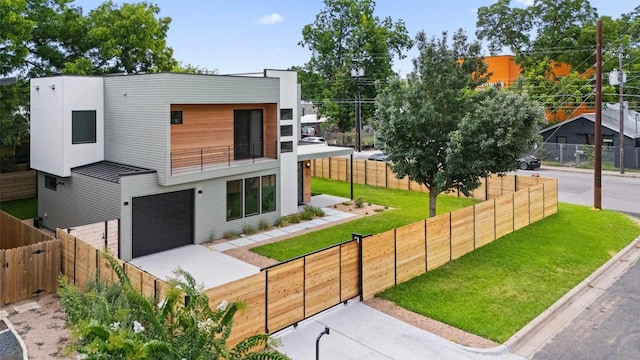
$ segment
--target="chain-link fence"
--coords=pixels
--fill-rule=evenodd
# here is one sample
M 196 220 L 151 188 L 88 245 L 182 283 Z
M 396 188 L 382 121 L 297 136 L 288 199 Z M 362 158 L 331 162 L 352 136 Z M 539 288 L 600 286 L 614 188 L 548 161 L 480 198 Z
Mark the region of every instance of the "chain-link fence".
M 348 147 L 355 147 L 356 139 L 356 132 L 347 132 L 343 133 L 337 132 L 325 132 L 324 137 L 329 145 L 332 145 Z M 374 129 L 369 130 L 363 129 L 361 132 L 361 144 L 362 148 L 369 148 L 378 147 L 376 142 Z
M 584 168 L 593 168 L 593 164 L 595 151 L 595 146 L 591 145 L 579 144 L 544 143 L 536 148 L 533 154 L 539 158 L 544 165 L 559 166 L 566 166 Z M 602 146 L 602 169 L 607 170 L 614 170 L 619 169 L 619 146 Z M 624 160 L 625 168 L 632 169 L 640 169 L 640 147 L 625 147 Z

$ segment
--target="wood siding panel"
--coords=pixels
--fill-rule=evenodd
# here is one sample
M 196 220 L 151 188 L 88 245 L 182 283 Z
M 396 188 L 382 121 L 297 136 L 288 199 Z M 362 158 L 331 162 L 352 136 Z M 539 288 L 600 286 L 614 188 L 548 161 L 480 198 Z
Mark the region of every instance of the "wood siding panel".
M 544 186 L 544 216 L 547 217 L 554 214 L 558 211 L 557 205 L 558 197 L 558 183 L 557 179 L 545 179 Z
M 501 237 L 514 231 L 514 219 L 513 194 L 508 194 L 495 199 L 496 227 L 496 238 Z
M 304 259 L 301 259 L 282 264 L 268 270 L 268 329 L 270 333 L 277 331 L 294 323 L 304 319 Z
M 426 270 L 425 225 L 425 221 L 420 221 L 415 223 L 396 229 L 396 279 L 397 283 L 401 283 L 425 272 Z
M 540 184 L 529 188 L 530 192 L 529 196 L 530 200 L 530 222 L 532 223 L 540 220 L 544 218 L 544 184 Z
M 334 305 L 340 303 L 340 247 L 334 247 L 324 251 L 310 255 L 305 258 L 304 274 L 305 278 L 305 293 L 304 297 L 305 301 L 305 318 L 312 316 Z
M 475 243 L 476 249 L 489 243 L 495 240 L 495 222 L 494 201 L 486 201 L 486 202 L 475 205 L 475 234 L 476 238 Z
M 341 256 L 341 301 L 345 301 L 359 295 L 360 294 L 359 283 L 360 279 L 359 250 L 359 244 L 355 241 L 350 242 L 340 246 Z
M 456 259 L 474 250 L 474 220 L 473 222 L 474 211 L 473 207 L 462 208 L 451 213 L 451 226 L 452 248 L 452 259 Z
M 449 213 L 428 219 L 427 220 L 427 269 L 430 270 L 437 268 L 450 261 L 451 258 L 450 217 Z
M 529 192 L 528 188 L 514 193 L 514 231 L 522 228 L 530 224 L 529 217 L 530 213 L 529 200 Z
M 362 240 L 362 262 L 363 292 L 362 297 L 366 300 L 372 297 L 376 294 L 390 287 L 395 285 L 394 266 L 395 266 L 394 251 L 394 230 L 389 231 L 368 237 Z

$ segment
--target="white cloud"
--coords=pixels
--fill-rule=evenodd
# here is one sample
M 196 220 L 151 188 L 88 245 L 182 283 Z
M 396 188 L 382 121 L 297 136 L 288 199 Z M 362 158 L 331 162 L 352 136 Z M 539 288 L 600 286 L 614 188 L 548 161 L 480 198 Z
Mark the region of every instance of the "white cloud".
M 528 6 L 532 6 L 534 2 L 534 0 L 517 0 L 515 1 L 523 5 Z
M 470 11 L 472 14 L 477 14 L 478 9 L 476 8 L 471 8 Z
M 285 19 L 278 13 L 274 13 L 265 16 L 261 18 L 256 22 L 262 25 L 270 25 L 278 23 L 283 21 Z

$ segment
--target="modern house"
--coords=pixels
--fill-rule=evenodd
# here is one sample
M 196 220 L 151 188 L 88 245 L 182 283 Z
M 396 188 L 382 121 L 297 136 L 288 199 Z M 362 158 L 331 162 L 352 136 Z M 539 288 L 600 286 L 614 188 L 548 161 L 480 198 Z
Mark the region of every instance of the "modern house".
M 595 145 L 595 113 L 585 113 L 539 131 L 545 143 Z M 610 156 L 616 167 L 619 167 L 619 151 L 620 141 L 619 137 L 620 129 L 620 109 L 619 104 L 605 104 L 602 114 L 601 138 L 603 147 L 603 153 L 607 152 Z M 624 167 L 629 168 L 640 168 L 640 112 L 624 110 L 623 114 L 624 128 Z M 574 154 L 580 155 L 580 149 L 576 148 Z M 612 151 L 607 151 L 609 146 Z
M 295 71 L 266 70 L 260 73 L 229 76 L 162 73 L 97 77 L 75 76 L 56 76 L 31 80 L 31 167 L 38 170 L 38 209 L 41 225 L 52 229 L 66 228 L 120 218 L 119 257 L 125 260 L 189 244 L 197 244 L 221 237 L 227 231 L 241 231 L 246 226 L 256 226 L 263 221 L 271 224 L 280 216 L 297 212 L 298 205 L 310 200 L 310 160 L 321 157 L 352 154 L 352 149 L 313 146 L 297 151 L 300 131 L 300 89 Z

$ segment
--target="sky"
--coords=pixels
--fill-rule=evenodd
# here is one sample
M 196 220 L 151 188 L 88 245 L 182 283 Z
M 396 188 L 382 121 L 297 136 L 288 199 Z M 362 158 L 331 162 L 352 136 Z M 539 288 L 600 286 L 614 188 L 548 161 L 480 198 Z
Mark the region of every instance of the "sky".
M 174 58 L 182 62 L 211 70 L 216 68 L 219 74 L 228 74 L 261 71 L 265 69 L 286 69 L 292 66 L 303 66 L 309 59 L 311 54 L 309 50 L 298 45 L 304 25 L 314 23 L 315 15 L 324 7 L 322 0 L 148 0 L 161 8 L 160 16 L 172 18 L 167 37 L 168 45 L 174 49 Z M 470 39 L 475 39 L 477 7 L 492 5 L 496 0 L 376 0 L 375 15 L 382 19 L 389 16 L 395 21 L 402 19 L 405 23 L 409 34 L 412 38 L 422 29 L 428 36 L 440 36 L 443 31 L 453 32 L 460 28 L 465 29 Z M 598 9 L 599 14 L 618 18 L 621 14 L 631 12 L 638 4 L 637 0 L 590 0 L 591 5 Z M 415 49 L 407 53 L 407 59 L 394 61 L 394 69 L 404 76 L 412 70 L 411 59 L 418 55 Z M 85 14 L 105 1 L 95 0 L 75 0 L 72 4 L 81 6 Z M 513 5 L 522 6 L 534 0 L 511 0 Z M 124 2 L 115 0 L 116 4 Z

